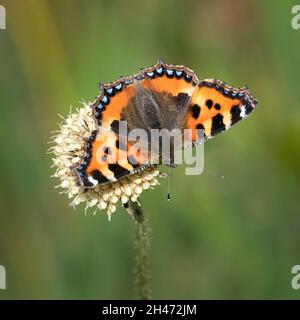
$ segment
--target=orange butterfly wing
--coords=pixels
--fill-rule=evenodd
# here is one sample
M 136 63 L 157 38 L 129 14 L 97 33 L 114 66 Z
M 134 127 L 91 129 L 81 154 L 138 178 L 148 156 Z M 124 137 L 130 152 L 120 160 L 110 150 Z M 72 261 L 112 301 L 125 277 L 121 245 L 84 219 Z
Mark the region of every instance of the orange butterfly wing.
M 191 138 L 194 142 L 197 138 L 196 129 L 203 129 L 205 139 L 209 139 L 219 133 L 228 129 L 236 123 L 249 115 L 253 111 L 257 104 L 257 100 L 252 96 L 246 87 L 239 89 L 229 86 L 218 80 L 214 79 L 205 79 L 207 80 L 200 81 L 192 96 L 186 126 L 187 129 L 192 129 L 192 136 Z

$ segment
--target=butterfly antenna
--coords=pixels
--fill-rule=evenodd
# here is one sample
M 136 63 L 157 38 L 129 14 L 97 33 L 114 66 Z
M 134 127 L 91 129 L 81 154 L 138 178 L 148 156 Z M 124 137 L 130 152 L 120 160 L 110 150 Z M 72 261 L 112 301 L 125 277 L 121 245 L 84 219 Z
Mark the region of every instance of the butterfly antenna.
M 167 191 L 167 198 L 169 202 L 170 200 L 170 178 L 171 174 L 170 176 L 171 167 L 169 166 L 168 180 Z

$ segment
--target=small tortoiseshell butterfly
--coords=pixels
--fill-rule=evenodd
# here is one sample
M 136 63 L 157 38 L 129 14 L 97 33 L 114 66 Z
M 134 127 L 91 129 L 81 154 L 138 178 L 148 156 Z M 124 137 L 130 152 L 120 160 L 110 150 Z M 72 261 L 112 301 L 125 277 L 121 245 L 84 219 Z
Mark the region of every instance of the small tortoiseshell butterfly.
M 250 114 L 257 105 L 257 101 L 250 93 L 246 86 L 238 89 L 228 85 L 217 79 L 207 79 L 199 81 L 194 72 L 186 67 L 179 65 L 169 65 L 160 60 L 156 65 L 142 70 L 133 76 L 123 77 L 106 85 L 100 83 L 100 94 L 92 104 L 93 116 L 100 129 L 94 131 L 86 143 L 85 156 L 81 164 L 75 168 L 80 185 L 91 187 L 115 181 L 127 175 L 134 173 L 148 165 L 147 160 L 130 153 L 128 144 L 124 145 L 118 131 L 119 121 L 127 121 L 128 131 L 137 128 L 145 129 L 148 133 L 152 129 L 191 129 L 191 140 L 196 141 L 196 129 L 203 129 L 205 141 L 217 134 L 226 130 Z M 111 164 L 110 157 L 116 153 L 120 154 L 124 153 L 120 159 Z

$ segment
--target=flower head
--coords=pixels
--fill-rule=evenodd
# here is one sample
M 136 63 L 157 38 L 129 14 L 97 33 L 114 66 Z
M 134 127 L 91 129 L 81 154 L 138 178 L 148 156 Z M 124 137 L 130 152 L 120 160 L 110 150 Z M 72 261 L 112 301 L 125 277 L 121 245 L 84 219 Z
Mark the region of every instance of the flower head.
M 110 218 L 111 214 L 116 210 L 117 203 L 120 202 L 125 205 L 130 201 L 137 201 L 142 192 L 159 184 L 157 177 L 162 175 L 155 166 L 151 166 L 120 179 L 115 182 L 104 185 L 98 185 L 92 188 L 87 188 L 80 185 L 74 168 L 80 164 L 85 154 L 85 145 L 92 132 L 98 128 L 92 114 L 92 110 L 89 105 L 85 104 L 77 112 L 69 114 L 60 125 L 60 129 L 57 133 L 50 141 L 54 144 L 50 149 L 53 155 L 53 166 L 56 170 L 53 176 L 60 179 L 60 184 L 56 187 L 60 187 L 63 189 L 62 193 L 66 193 L 71 200 L 70 204 L 74 207 L 85 201 L 86 206 L 86 210 L 91 207 L 96 207 L 101 210 L 106 210 Z

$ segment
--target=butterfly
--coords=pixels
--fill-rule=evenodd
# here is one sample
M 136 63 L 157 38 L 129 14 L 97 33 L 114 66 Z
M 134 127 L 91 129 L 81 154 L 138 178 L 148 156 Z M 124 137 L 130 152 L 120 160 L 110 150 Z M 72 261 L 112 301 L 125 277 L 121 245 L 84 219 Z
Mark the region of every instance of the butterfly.
M 98 129 L 92 132 L 85 145 L 85 154 L 80 164 L 74 168 L 80 185 L 90 187 L 114 182 L 128 175 L 133 174 L 151 165 L 151 160 L 148 153 L 143 153 L 136 149 L 134 141 L 125 140 L 124 134 L 120 134 L 120 124 L 125 122 L 127 132 L 136 129 L 143 129 L 148 135 L 152 129 L 182 130 L 189 129 L 189 139 L 193 142 L 197 142 L 197 130 L 203 130 L 205 141 L 228 129 L 241 120 L 247 117 L 257 106 L 257 100 L 252 96 L 247 87 L 237 88 L 232 87 L 217 79 L 209 79 L 199 80 L 193 71 L 182 65 L 172 65 L 159 60 L 157 64 L 148 68 L 142 69 L 135 75 L 127 77 L 122 77 L 108 84 L 100 84 L 100 93 L 91 105 L 93 117 L 97 124 Z

